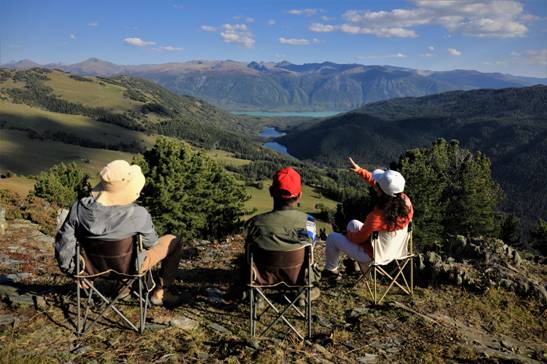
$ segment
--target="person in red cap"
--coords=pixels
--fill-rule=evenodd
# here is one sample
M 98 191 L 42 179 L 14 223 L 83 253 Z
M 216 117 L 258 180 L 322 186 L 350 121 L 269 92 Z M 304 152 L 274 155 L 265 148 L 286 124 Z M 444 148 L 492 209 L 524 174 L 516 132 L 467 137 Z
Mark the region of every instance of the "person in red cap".
M 314 217 L 296 209 L 302 197 L 301 177 L 298 172 L 290 167 L 279 169 L 274 176 L 270 190 L 270 194 L 273 199 L 273 211 L 257 215 L 250 219 L 246 225 L 246 246 L 255 245 L 264 250 L 271 251 L 292 251 L 304 245 L 315 244 L 316 234 L 316 226 Z M 312 291 L 312 301 L 319 296 L 319 289 L 315 287 Z

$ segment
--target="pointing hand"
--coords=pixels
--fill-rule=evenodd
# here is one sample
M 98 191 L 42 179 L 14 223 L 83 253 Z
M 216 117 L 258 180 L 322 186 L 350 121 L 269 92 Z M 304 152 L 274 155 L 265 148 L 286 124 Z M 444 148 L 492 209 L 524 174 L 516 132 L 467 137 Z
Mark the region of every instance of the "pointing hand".
M 360 168 L 360 166 L 354 162 L 352 158 L 350 156 L 349 158 L 349 162 L 351 163 L 351 167 L 350 169 L 355 172 L 358 172 Z

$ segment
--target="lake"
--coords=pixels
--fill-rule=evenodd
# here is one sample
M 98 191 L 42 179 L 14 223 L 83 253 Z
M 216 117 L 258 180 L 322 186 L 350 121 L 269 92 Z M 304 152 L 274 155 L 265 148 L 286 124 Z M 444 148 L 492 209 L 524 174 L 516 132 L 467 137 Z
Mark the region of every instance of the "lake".
M 232 112 L 233 114 L 238 115 L 246 115 L 258 117 L 302 117 L 323 118 L 333 116 L 342 112 L 343 111 L 333 111 L 311 112 L 278 112 L 256 111 L 241 111 L 239 112 Z
M 278 131 L 276 128 L 272 127 L 264 127 L 264 128 L 260 133 L 259 135 L 264 138 L 275 138 L 280 137 L 286 135 L 286 133 Z
M 276 128 L 267 126 L 263 128 L 259 135 L 264 138 L 277 138 L 286 135 L 286 133 L 278 131 Z M 274 141 L 270 141 L 263 144 L 264 147 L 278 152 L 282 154 L 289 155 L 288 151 L 286 147 Z
M 268 142 L 263 144 L 264 147 L 278 152 L 282 154 L 289 155 L 288 151 L 286 147 L 276 142 Z

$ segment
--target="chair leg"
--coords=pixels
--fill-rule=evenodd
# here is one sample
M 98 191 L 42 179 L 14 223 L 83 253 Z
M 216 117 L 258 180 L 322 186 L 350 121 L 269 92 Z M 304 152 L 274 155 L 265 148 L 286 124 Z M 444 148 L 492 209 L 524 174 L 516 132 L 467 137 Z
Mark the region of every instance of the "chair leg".
M 411 255 L 410 260 L 410 291 L 411 293 L 409 294 L 413 295 L 413 291 L 414 287 L 413 282 L 413 270 L 414 272 L 413 265 L 413 258 Z
M 255 309 L 254 294 L 254 289 L 250 287 L 249 291 L 250 303 L 250 334 L 253 339 L 255 335 L 255 313 L 256 307 Z
M 307 289 L 307 301 L 306 299 L 307 308 L 306 306 L 307 320 L 308 338 L 310 338 L 311 340 L 312 334 L 312 321 L 311 302 L 311 289 L 309 286 Z
M 375 305 L 378 304 L 377 299 L 377 270 L 375 266 L 373 269 L 373 277 L 374 291 L 373 300 Z
M 81 293 L 80 280 L 78 279 L 76 280 L 77 292 L 77 334 L 79 337 L 82 333 L 81 320 Z
M 93 286 L 91 286 L 91 290 L 95 292 L 100 298 L 108 304 L 108 305 L 95 319 L 85 330 L 86 331 L 92 328 L 97 322 L 99 320 L 104 316 L 109 309 L 111 309 L 123 319 L 126 323 L 130 325 L 131 328 L 138 332 L 139 332 L 139 329 L 120 311 L 115 305 L 121 296 L 119 295 L 110 301 Z M 134 282 L 133 278 L 126 286 L 130 285 Z
M 258 292 L 270 307 L 276 312 L 277 316 L 262 332 L 259 336 L 262 336 L 268 331 L 281 319 L 301 340 L 306 339 L 298 331 L 284 316 L 285 312 L 292 306 L 293 306 L 298 299 L 302 291 L 301 289 L 300 293 L 296 297 L 289 305 L 285 306 L 283 310 L 279 311 L 271 301 L 266 297 L 264 293 L 258 290 Z
M 145 321 L 145 314 L 146 306 L 143 307 L 143 302 L 142 298 L 143 294 L 143 286 L 142 277 L 138 279 L 139 291 L 139 306 L 140 312 L 139 310 L 140 318 L 140 333 L 142 334 L 144 333 Z

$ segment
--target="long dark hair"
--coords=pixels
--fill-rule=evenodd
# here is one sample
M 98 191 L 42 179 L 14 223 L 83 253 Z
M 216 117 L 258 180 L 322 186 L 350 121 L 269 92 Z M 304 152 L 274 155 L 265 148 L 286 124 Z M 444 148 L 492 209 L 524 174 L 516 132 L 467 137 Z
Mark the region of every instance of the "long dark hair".
M 392 227 L 396 224 L 398 218 L 406 218 L 410 211 L 407 205 L 402 193 L 398 193 L 395 197 L 390 196 L 386 194 L 380 189 L 380 194 L 376 200 L 375 206 L 383 211 L 383 212 L 388 224 Z

